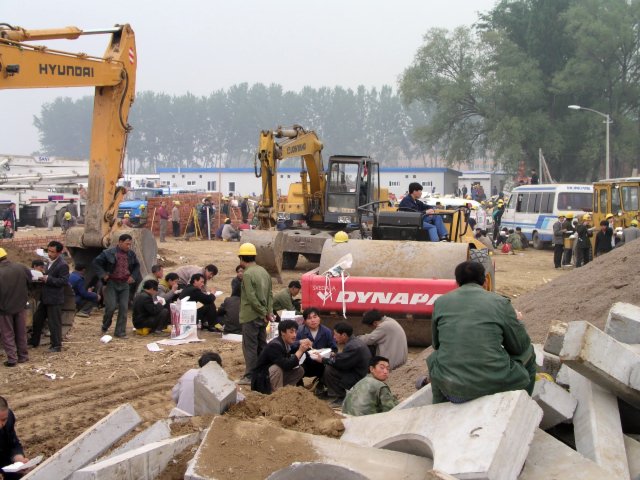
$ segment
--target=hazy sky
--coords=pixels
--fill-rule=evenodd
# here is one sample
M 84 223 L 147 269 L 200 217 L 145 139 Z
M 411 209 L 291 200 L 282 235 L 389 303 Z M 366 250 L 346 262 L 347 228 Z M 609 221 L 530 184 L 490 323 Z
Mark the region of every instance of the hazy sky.
M 432 27 L 452 29 L 460 25 L 470 25 L 477 20 L 477 13 L 490 10 L 497 0 L 332 0 L 297 2 L 269 2 L 253 0 L 171 0 L 111 0 L 107 2 L 84 0 L 0 0 L 0 21 L 28 29 L 55 28 L 72 25 L 85 30 L 104 28 L 128 22 L 135 31 L 138 57 L 137 91 L 149 90 L 174 94 L 192 93 L 202 95 L 240 83 L 281 84 L 285 89 L 296 91 L 305 86 L 379 87 L 386 84 L 396 88 L 398 77 L 411 63 L 425 33 Z M 0 153 L 28 155 L 39 148 L 37 130 L 32 125 L 34 115 L 39 115 L 41 106 L 59 96 L 79 97 L 93 94 L 93 89 L 68 88 L 64 89 L 0 90 Z M 42 43 L 56 49 L 102 56 L 109 40 L 108 34 Z

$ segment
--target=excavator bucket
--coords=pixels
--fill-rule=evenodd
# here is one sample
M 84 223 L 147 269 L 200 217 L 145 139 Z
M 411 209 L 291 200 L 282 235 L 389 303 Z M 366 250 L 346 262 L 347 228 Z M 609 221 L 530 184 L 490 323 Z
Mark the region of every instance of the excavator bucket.
M 279 283 L 283 283 L 281 275 L 283 258 L 283 234 L 279 231 L 255 230 L 242 230 L 241 242 L 246 243 L 246 242 L 254 244 L 257 252 L 256 263 L 266 269 Z

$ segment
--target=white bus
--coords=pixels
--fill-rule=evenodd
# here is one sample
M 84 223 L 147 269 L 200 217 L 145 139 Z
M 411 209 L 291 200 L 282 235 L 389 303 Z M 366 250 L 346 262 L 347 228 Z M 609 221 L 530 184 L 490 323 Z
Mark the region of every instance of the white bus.
M 521 186 L 513 189 L 501 220 L 501 227 L 512 229 L 519 227 L 536 249 L 541 249 L 552 241 L 553 232 L 552 227 L 557 220 L 558 214 L 572 212 L 576 218 L 581 215 L 592 210 L 593 202 L 593 185 L 581 184 L 543 184 Z

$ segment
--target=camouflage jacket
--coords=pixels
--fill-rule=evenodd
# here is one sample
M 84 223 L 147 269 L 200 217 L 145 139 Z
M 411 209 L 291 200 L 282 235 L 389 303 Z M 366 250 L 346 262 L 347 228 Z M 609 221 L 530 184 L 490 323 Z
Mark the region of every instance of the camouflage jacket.
M 385 383 L 376 379 L 369 374 L 357 383 L 347 392 L 342 409 L 343 413 L 355 416 L 359 416 L 385 412 L 389 411 L 398 404 L 398 400 L 391 392 L 389 386 Z

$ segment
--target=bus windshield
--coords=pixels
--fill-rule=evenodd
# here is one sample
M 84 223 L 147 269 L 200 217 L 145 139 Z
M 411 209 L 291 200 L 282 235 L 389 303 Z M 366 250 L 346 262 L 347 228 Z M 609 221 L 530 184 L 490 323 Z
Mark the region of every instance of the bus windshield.
M 139 188 L 137 189 L 131 189 L 127 191 L 125 198 L 127 200 L 141 200 L 145 201 L 149 198 L 158 196 L 162 196 L 163 192 L 162 189 L 150 188 Z
M 592 207 L 593 197 L 593 193 L 564 192 L 558 194 L 557 208 L 560 210 L 575 210 L 590 211 Z

